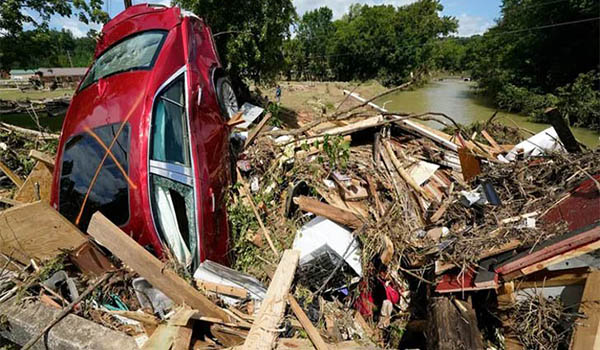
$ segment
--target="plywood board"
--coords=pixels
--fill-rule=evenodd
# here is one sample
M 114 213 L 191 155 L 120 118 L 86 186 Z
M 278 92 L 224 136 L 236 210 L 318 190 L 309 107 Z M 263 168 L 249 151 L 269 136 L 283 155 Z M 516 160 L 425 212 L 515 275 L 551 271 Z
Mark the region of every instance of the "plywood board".
M 70 250 L 78 248 L 87 241 L 84 235 L 70 222 L 48 204 L 43 202 L 36 202 L 16 207 L 0 212 L 0 252 L 13 258 L 22 263 L 28 264 L 30 259 L 46 260 L 54 257 L 64 250 Z
M 600 303 L 597 302 L 600 298 L 600 271 L 595 271 L 588 276 L 583 293 L 579 311 L 587 316 L 586 318 L 578 320 L 572 339 L 571 350 L 577 350 L 600 349 Z

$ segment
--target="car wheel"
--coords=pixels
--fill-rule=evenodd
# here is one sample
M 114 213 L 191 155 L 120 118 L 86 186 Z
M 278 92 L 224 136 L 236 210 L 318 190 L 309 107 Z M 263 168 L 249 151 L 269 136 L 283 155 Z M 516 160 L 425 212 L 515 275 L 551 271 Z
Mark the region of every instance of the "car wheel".
M 222 113 L 226 120 L 228 120 L 232 117 L 238 112 L 239 108 L 237 98 L 234 91 L 233 87 L 229 79 L 224 77 L 222 77 L 217 79 L 216 86 L 216 92 L 219 105 Z

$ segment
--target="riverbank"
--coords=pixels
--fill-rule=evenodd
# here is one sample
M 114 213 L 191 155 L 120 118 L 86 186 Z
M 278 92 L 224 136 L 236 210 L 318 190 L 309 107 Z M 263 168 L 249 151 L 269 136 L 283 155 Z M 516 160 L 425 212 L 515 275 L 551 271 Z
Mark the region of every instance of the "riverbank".
M 497 110 L 493 105 L 491 101 L 476 93 L 475 89 L 476 83 L 469 81 L 465 81 L 460 77 L 441 76 L 420 87 L 399 92 L 385 96 L 375 102 L 391 111 L 412 113 L 441 112 L 453 118 L 457 123 L 468 125 L 474 122 L 480 122 L 488 120 Z M 353 90 L 362 96 L 367 97 L 375 96 L 387 89 L 376 81 L 368 81 L 364 83 L 350 82 L 293 82 L 279 82 L 282 89 L 281 106 L 299 113 L 314 113 L 324 107 L 327 113 L 333 111 L 345 98 L 343 90 Z M 528 116 L 499 110 L 494 120 L 504 125 L 522 128 L 526 132 L 536 133 L 549 127 L 550 125 L 531 121 Z M 600 145 L 600 133 L 588 129 L 573 127 L 572 130 L 577 139 L 588 147 L 595 148 Z M 260 90 L 271 100 L 275 100 L 275 87 Z M 444 125 L 430 121 L 425 123 L 438 129 L 443 129 Z

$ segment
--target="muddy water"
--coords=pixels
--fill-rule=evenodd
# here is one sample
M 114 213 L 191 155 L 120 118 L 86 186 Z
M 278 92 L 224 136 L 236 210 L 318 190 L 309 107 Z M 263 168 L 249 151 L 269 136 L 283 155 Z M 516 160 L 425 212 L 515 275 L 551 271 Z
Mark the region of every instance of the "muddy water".
M 495 111 L 493 105 L 480 96 L 476 95 L 473 90 L 474 83 L 455 79 L 446 79 L 433 82 L 421 88 L 410 91 L 404 91 L 391 95 L 386 96 L 376 102 L 391 111 L 398 111 L 418 113 L 430 112 L 441 112 L 446 114 L 462 124 L 469 124 L 475 121 L 486 121 Z M 526 116 L 500 111 L 494 120 L 512 126 L 516 124 L 521 127 L 537 133 L 550 125 L 530 122 Z M 572 128 L 573 133 L 578 140 L 590 147 L 598 147 L 600 143 L 600 133 L 581 128 Z M 444 128 L 438 122 L 425 122 L 436 128 Z

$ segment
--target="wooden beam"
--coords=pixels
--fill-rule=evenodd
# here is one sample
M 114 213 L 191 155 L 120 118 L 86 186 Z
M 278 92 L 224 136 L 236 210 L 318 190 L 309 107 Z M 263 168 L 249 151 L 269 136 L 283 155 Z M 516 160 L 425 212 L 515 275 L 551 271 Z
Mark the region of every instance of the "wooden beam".
M 435 199 L 428 196 L 425 192 L 414 180 L 402 166 L 396 156 L 388 140 L 383 142 L 385 148 L 392 163 L 400 175 L 409 185 L 411 187 L 419 194 L 426 198 Z
M 271 113 L 267 113 L 263 118 L 249 133 L 244 145 L 244 149 L 245 149 L 250 146 L 262 131 L 265 126 L 272 116 L 272 114 Z
M 294 197 L 294 202 L 299 206 L 300 210 L 314 213 L 316 215 L 325 217 L 339 224 L 347 226 L 355 229 L 360 228 L 363 224 L 362 220 L 353 213 L 316 200 L 316 199 L 304 196 Z
M 23 187 L 24 182 L 20 177 L 15 174 L 1 161 L 0 162 L 0 171 L 4 172 L 7 176 L 16 186 L 20 188 L 22 185 Z
M 600 299 L 600 271 L 594 271 L 589 275 L 585 285 L 580 305 L 579 312 L 585 314 L 586 318 L 578 320 L 575 327 L 570 350 L 577 350 L 600 349 L 600 305 L 598 302 Z
M 154 287 L 160 290 L 177 304 L 189 306 L 203 313 L 207 316 L 219 318 L 225 321 L 230 321 L 229 316 L 205 296 L 195 289 L 173 271 L 165 268 L 164 264 L 146 250 L 99 212 L 95 212 L 87 229 L 89 234 L 125 264 L 149 281 Z
M 316 329 L 302 309 L 294 297 L 290 294 L 288 298 L 289 303 L 292 310 L 306 332 L 309 338 L 317 350 L 329 350 L 329 348 L 322 338 L 318 330 Z
M 29 157 L 37 160 L 43 163 L 49 167 L 49 168 L 53 169 L 55 165 L 55 158 L 45 153 L 35 150 L 31 150 L 29 154 Z
M 528 275 L 533 273 L 544 269 L 550 266 L 581 255 L 600 249 L 600 240 L 586 245 L 563 253 L 545 260 L 539 262 L 521 269 L 520 271 L 522 275 Z
M 482 130 L 481 133 L 484 138 L 489 142 L 493 149 L 496 153 L 501 153 L 504 151 L 503 150 L 500 146 L 495 140 L 486 130 Z
M 285 250 L 283 255 L 267 291 L 266 296 L 263 301 L 255 321 L 244 343 L 243 349 L 248 350 L 252 350 L 273 349 L 278 334 L 277 330 L 285 311 L 287 298 L 299 259 L 300 252 L 296 250 Z
M 33 259 L 44 261 L 53 258 L 65 250 L 73 250 L 87 242 L 87 238 L 74 225 L 46 203 L 37 202 L 14 207 L 0 212 L 0 252 L 26 265 Z
M 243 299 L 247 298 L 248 293 L 246 289 L 217 283 L 213 282 L 205 281 L 200 279 L 196 279 L 197 284 L 200 289 L 215 293 L 227 295 L 232 296 Z

